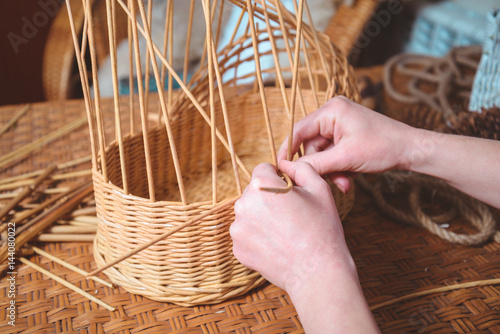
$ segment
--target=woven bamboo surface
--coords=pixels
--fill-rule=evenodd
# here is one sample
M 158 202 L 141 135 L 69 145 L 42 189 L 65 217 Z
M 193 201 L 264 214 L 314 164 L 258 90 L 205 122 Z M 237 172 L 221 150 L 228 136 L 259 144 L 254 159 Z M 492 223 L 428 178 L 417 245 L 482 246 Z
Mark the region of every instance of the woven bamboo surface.
M 208 306 L 182 307 L 167 303 L 156 302 L 127 292 L 121 288 L 110 289 L 88 280 L 44 258 L 34 255 L 29 259 L 117 308 L 114 312 L 108 311 L 28 267 L 17 262 L 16 282 L 18 315 L 15 328 L 6 323 L 8 281 L 3 275 L 0 281 L 0 332 L 5 333 L 203 333 L 303 333 L 297 314 L 286 293 L 270 284 L 266 284 L 244 295 L 222 303 Z M 416 292 L 442 286 L 488 279 L 500 278 L 500 245 L 490 242 L 480 247 L 467 247 L 449 244 L 421 228 L 401 225 L 383 216 L 369 195 L 358 189 L 353 209 L 344 221 L 346 239 L 356 263 L 364 293 L 371 306 Z M 500 333 L 500 286 L 488 285 L 433 294 L 386 306 L 373 312 L 383 333 L 431 332 L 436 333 Z M 30 109 L 31 117 L 22 117 L 16 128 L 2 135 L 0 143 L 0 154 L 9 152 L 83 115 L 84 110 L 82 101 L 69 101 L 61 103 L 36 104 Z M 88 129 L 84 126 L 13 167 L 1 171 L 2 175 L 24 172 L 43 167 L 51 161 L 66 161 L 88 154 Z M 48 243 L 42 247 L 50 253 L 88 271 L 95 267 L 91 243 Z M 21 106 L 0 107 L 0 124 L 4 125 Z M 454 228 L 465 231 L 470 229 L 458 218 Z M 496 219 L 500 219 L 500 214 L 495 210 Z

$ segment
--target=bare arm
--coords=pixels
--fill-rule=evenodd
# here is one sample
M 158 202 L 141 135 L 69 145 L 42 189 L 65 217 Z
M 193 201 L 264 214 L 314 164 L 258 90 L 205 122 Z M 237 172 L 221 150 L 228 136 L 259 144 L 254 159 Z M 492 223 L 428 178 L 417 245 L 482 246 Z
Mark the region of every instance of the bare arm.
M 458 189 L 496 208 L 500 208 L 500 142 L 496 141 L 457 135 L 447 135 L 419 129 L 412 129 L 412 135 L 408 138 L 413 138 L 413 143 L 409 144 L 406 154 L 406 169 L 438 177 Z
M 321 174 L 334 173 L 334 184 L 345 189 L 349 184 L 347 179 L 340 172 L 378 173 L 396 169 L 409 170 L 435 176 L 464 192 L 500 209 L 500 142 L 491 140 L 444 134 L 414 128 L 368 109 L 343 97 L 336 97 L 325 105 L 296 124 L 294 129 L 293 150 L 297 151 L 301 143 L 305 143 L 306 155 L 298 160 L 310 163 Z M 286 157 L 286 147 L 284 143 L 278 155 L 279 160 Z

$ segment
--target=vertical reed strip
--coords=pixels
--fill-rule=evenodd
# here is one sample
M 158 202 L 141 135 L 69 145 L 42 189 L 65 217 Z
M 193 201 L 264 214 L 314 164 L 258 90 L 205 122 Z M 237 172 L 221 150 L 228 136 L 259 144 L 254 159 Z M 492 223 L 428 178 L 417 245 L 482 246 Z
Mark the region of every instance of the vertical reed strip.
M 92 165 L 97 169 L 97 157 L 96 144 L 94 140 L 94 133 L 95 125 L 94 125 L 89 88 L 89 84 L 87 78 L 84 59 L 81 53 L 72 12 L 70 2 L 69 0 L 66 0 L 66 4 L 68 12 L 68 14 L 74 47 L 76 51 L 75 54 L 79 71 L 81 81 L 85 104 L 90 136 L 90 140 L 92 160 Z M 84 29 L 84 35 L 86 35 L 86 29 Z
M 135 129 L 134 96 L 135 92 L 134 87 L 134 64 L 133 49 L 132 24 L 132 20 L 128 19 L 127 22 L 127 36 L 128 40 L 129 68 L 129 110 L 130 132 L 131 135 L 135 134 Z M 128 5 L 129 7 L 134 5 L 132 0 L 128 0 Z
M 229 116 L 227 108 L 226 100 L 224 95 L 223 82 L 219 67 L 217 58 L 217 54 L 213 43 L 213 39 L 210 40 L 211 57 L 213 58 L 214 68 L 217 80 L 218 88 L 223 116 L 230 152 L 231 159 L 238 195 L 241 195 L 242 191 L 241 182 L 239 175 L 237 162 L 236 159 L 237 157 L 235 152 L 229 120 Z
M 308 5 L 307 2 L 304 4 L 310 27 L 312 28 L 312 32 L 317 50 L 321 50 L 320 44 L 317 31 L 315 28 L 313 19 Z M 330 91 L 333 82 L 329 76 L 328 75 L 329 73 L 327 64 L 323 53 L 319 51 L 319 55 L 321 63 L 327 84 L 327 88 L 326 91 Z M 316 93 L 316 90 L 313 91 Z
M 190 48 L 192 32 L 193 21 L 195 0 L 191 0 L 190 7 L 189 17 L 187 31 L 187 35 L 185 53 L 184 57 L 183 76 L 183 81 L 185 85 L 187 81 L 189 62 Z
M 271 125 L 269 113 L 265 91 L 262 75 L 260 61 L 260 57 L 258 47 L 258 40 L 254 21 L 253 10 L 254 10 L 250 0 L 246 0 L 252 38 L 253 43 L 252 44 L 254 52 L 254 58 L 256 70 L 257 75 L 256 75 L 259 87 L 260 95 L 263 107 L 264 116 L 266 123 L 267 130 L 269 143 L 271 151 L 272 159 L 275 166 L 278 165 L 277 161 L 276 150 Z
M 239 17 L 235 28 L 230 39 L 229 44 L 232 44 L 234 41 L 236 35 L 241 25 L 242 20 L 246 12 L 246 7 L 247 9 L 246 4 L 242 9 Z
M 165 120 L 165 124 L 170 147 L 175 170 L 180 193 L 183 204 L 187 204 L 187 200 L 184 186 L 176 147 L 173 132 L 171 126 L 166 104 L 164 94 L 159 94 L 160 101 Z M 160 82 L 160 76 L 156 60 L 155 53 L 151 36 L 149 29 L 146 24 L 145 28 L 146 30 L 144 36 L 146 39 L 152 62 L 153 66 L 153 71 L 157 86 Z M 145 15 L 144 7 L 141 1 L 138 1 L 140 14 L 144 21 Z
M 311 90 L 313 91 L 315 99 L 316 105 L 316 109 L 320 108 L 320 104 L 317 92 L 318 83 L 313 74 L 310 61 L 309 54 L 307 49 L 306 42 L 304 38 L 301 38 L 302 47 L 302 51 L 304 55 L 308 77 L 311 86 Z M 303 116 L 305 117 L 307 113 L 304 109 L 303 112 Z
M 87 50 L 88 38 L 88 27 L 89 21 L 87 17 L 84 18 L 84 23 L 82 31 L 82 35 L 81 48 L 80 57 L 83 59 L 85 59 L 85 55 Z M 87 74 L 86 67 L 84 67 L 85 71 Z M 88 76 L 86 73 L 87 78 L 88 80 Z M 90 92 L 90 87 L 89 90 Z
M 302 51 L 304 55 L 305 62 L 309 81 L 312 90 L 314 94 L 316 104 L 316 108 L 320 108 L 320 105 L 316 88 L 318 85 L 313 75 L 310 62 L 309 53 L 307 47 L 307 42 L 302 33 L 300 37 L 300 42 L 302 45 Z M 304 118 L 307 114 L 307 111 L 303 108 L 301 108 Z M 298 12 L 296 1 L 293 2 L 295 11 Z M 304 4 L 304 8 L 308 9 L 306 1 Z M 326 65 L 324 64 L 324 69 L 326 72 Z M 309 15 L 309 19 L 312 20 L 312 19 Z M 329 82 L 330 82 L 328 79 L 328 85 L 330 85 Z M 319 45 L 316 46 L 319 48 Z
M 214 0 L 210 9 L 210 26 L 212 27 L 214 23 L 215 15 L 217 7 L 217 2 L 218 4 L 219 0 Z M 205 55 L 207 55 L 206 50 L 207 52 L 207 40 L 205 40 L 205 42 L 203 46 L 203 52 L 201 56 L 201 59 L 200 66 L 204 64 L 205 62 Z M 203 1 L 205 0 L 201 0 Z M 224 0 L 220 0 L 222 1 Z
M 107 166 L 105 154 L 105 147 L 106 147 L 104 135 L 104 130 L 103 117 L 101 107 L 100 91 L 98 79 L 97 58 L 95 47 L 93 28 L 93 20 L 91 4 L 89 0 L 82 0 L 85 11 L 85 15 L 88 19 L 88 30 L 87 28 L 89 49 L 91 58 L 92 68 L 92 74 L 94 93 L 95 110 L 97 123 L 97 130 L 99 145 L 101 166 L 101 170 L 103 174 L 104 182 L 108 182 L 107 170 Z
M 204 12 L 206 24 L 206 38 L 205 42 L 207 46 L 207 54 L 209 86 L 209 101 L 211 125 L 211 141 L 212 163 L 212 199 L 214 206 L 217 202 L 217 157 L 216 134 L 215 132 L 216 128 L 216 118 L 214 100 L 214 81 L 213 74 L 214 60 L 211 54 L 212 42 L 212 26 L 210 22 L 210 17 L 211 17 L 209 0 L 203 0 L 202 4 Z
M 22 201 L 26 198 L 44 181 L 56 170 L 57 165 L 52 165 L 44 170 L 42 174 L 37 177 L 31 185 L 30 185 L 20 193 L 12 200 L 0 209 L 0 221 L 14 208 Z
M 163 53 L 166 57 L 167 53 L 167 49 L 169 37 L 169 19 L 170 21 L 172 11 L 170 9 L 170 4 L 173 0 L 168 0 L 167 5 L 165 11 L 165 19 L 163 39 Z M 158 87 L 158 94 L 164 94 L 164 90 L 166 79 L 166 68 L 162 65 L 160 73 L 161 87 L 162 88 Z M 158 126 L 162 125 L 161 124 L 162 115 L 161 108 L 161 104 L 158 107 Z M 170 110 L 170 105 L 168 105 L 168 110 Z
M 285 108 L 287 115 L 290 115 L 290 106 L 288 98 L 286 92 L 286 88 L 279 60 L 279 56 L 277 52 L 276 43 L 274 37 L 274 32 L 272 28 L 270 23 L 268 9 L 266 0 L 262 1 L 264 10 L 266 25 L 267 29 L 272 50 L 273 58 L 275 63 L 276 75 L 279 86 L 282 96 Z
M 118 143 L 123 188 L 125 194 L 128 194 L 128 184 L 126 168 L 124 147 L 121 126 L 119 95 L 119 87 L 117 69 L 117 54 L 116 45 L 115 16 L 112 7 L 112 0 L 106 0 L 107 22 L 108 27 L 109 43 L 112 72 L 114 102 L 115 132 L 116 139 Z
M 132 4 L 131 9 L 132 31 L 134 43 L 134 51 L 136 70 L 136 74 L 138 85 L 139 98 L 141 121 L 141 125 L 143 140 L 147 176 L 148 184 L 149 198 L 152 202 L 156 200 L 155 195 L 153 175 L 151 156 L 149 146 L 148 126 L 147 122 L 144 97 L 142 71 L 141 61 L 138 36 L 138 23 L 136 17 L 135 4 Z M 144 29 L 149 30 L 148 25 L 144 23 Z M 143 5 L 141 0 L 137 0 L 138 5 Z M 147 21 L 144 15 L 142 19 L 143 23 Z
M 0 137 L 12 127 L 22 116 L 26 114 L 26 112 L 30 109 L 31 105 L 29 104 L 27 104 L 12 117 L 7 124 L 0 129 Z
M 169 40 L 168 38 L 169 43 L 168 47 L 169 53 L 168 58 L 169 56 L 169 62 L 173 65 L 173 49 L 174 27 L 173 23 L 174 19 L 174 0 L 169 0 L 169 7 L 168 24 Z M 171 74 L 169 71 L 168 75 L 168 79 L 167 100 L 167 113 L 171 110 L 172 103 L 173 83 L 173 79 Z M 163 91 L 163 86 L 162 89 Z
M 189 99 L 193 105 L 208 124 L 210 124 L 210 119 L 205 112 L 203 108 L 194 96 L 189 89 L 182 81 L 177 74 L 171 65 L 165 58 L 157 46 L 153 44 L 152 46 L 157 56 L 163 64 L 174 77 L 179 84 L 182 90 L 186 95 Z M 251 180 L 251 175 L 248 169 L 237 155 L 236 157 L 238 165 L 242 170 L 247 178 L 247 180 Z M 228 152 L 230 152 L 230 149 L 228 143 L 220 131 L 217 128 L 217 136 Z M 123 2 L 123 0 L 116 0 L 122 7 L 128 16 L 130 17 L 132 16 L 130 12 Z M 141 33 L 146 37 L 146 32 L 139 26 L 138 28 Z
M 291 102 L 292 103 L 291 110 L 291 117 L 289 133 L 288 137 L 287 160 L 292 161 L 292 151 L 293 133 L 295 113 L 295 102 L 297 89 L 298 75 L 298 71 L 300 59 L 300 47 L 302 36 L 302 20 L 304 4 L 304 0 L 300 0 L 299 5 L 297 17 L 298 22 L 297 29 L 297 33 L 295 41 L 295 51 L 293 67 L 292 87 Z
M 283 6 L 280 0 L 275 0 L 275 4 L 278 15 L 278 17 L 280 24 L 280 28 L 283 34 L 284 41 L 285 47 L 289 62 L 291 68 L 293 63 L 292 54 L 289 43 L 290 40 L 288 34 L 287 27 L 286 27 L 283 15 Z M 306 108 L 301 89 L 301 85 L 299 80 L 298 84 L 299 94 L 299 102 L 300 100 L 302 110 L 305 112 Z M 294 104 L 293 100 L 291 103 Z
M 224 12 L 224 4 L 225 0 L 221 0 L 219 10 L 219 17 L 216 32 L 215 43 L 214 47 L 217 52 L 218 49 L 220 35 L 222 28 L 222 19 Z M 213 39 L 212 42 L 213 44 Z
M 146 50 L 145 61 L 145 66 L 144 77 L 145 75 L 144 84 L 145 85 L 144 92 L 145 92 L 144 97 L 144 107 L 146 118 L 148 120 L 149 106 L 149 100 L 150 82 L 149 84 L 150 78 L 150 63 L 149 59 L 150 57 L 149 50 Z M 143 25 L 148 27 L 149 31 L 151 31 L 152 9 L 152 5 L 151 0 L 148 0 L 147 15 L 146 20 L 143 20 Z M 158 87 L 156 88 L 159 90 L 162 88 Z
M 211 26 L 213 25 L 213 22 L 216 9 L 216 6 L 218 2 L 218 0 L 214 0 L 213 4 L 212 2 L 210 22 Z M 203 50 L 201 57 L 200 66 L 203 66 L 205 62 L 205 58 L 207 54 L 206 52 L 207 50 L 207 42 L 205 39 Z M 200 0 L 203 1 L 205 0 Z
M 163 41 L 163 54 L 166 58 L 169 44 L 169 39 L 173 36 L 170 32 L 171 25 L 170 22 L 173 16 L 173 12 L 171 6 L 172 0 L 168 0 L 167 5 L 165 11 L 165 19 Z M 164 90 L 166 79 L 166 68 L 163 66 L 161 66 L 160 77 L 161 83 L 161 87 L 158 88 L 158 94 L 164 94 Z M 161 104 L 158 107 L 158 125 L 161 125 L 162 114 L 161 109 Z M 168 102 L 168 112 L 171 108 L 171 106 Z

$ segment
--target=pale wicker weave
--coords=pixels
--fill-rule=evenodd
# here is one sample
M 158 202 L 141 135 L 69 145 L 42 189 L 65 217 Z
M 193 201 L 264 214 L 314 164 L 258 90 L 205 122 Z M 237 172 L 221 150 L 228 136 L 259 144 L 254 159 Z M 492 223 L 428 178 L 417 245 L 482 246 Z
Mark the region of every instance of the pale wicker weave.
M 120 153 L 120 140 L 105 145 L 105 154 L 95 146 L 93 174 L 97 211 L 99 222 L 94 248 L 94 256 L 99 267 L 103 267 L 133 249 L 223 203 L 239 196 L 230 155 L 219 140 L 217 144 L 217 202 L 213 202 L 212 128 L 202 116 L 199 107 L 203 108 L 209 114 L 210 105 L 214 105 L 216 125 L 225 139 L 230 128 L 235 153 L 249 172 L 260 162 L 273 162 L 267 132 L 261 92 L 265 95 L 275 146 L 279 146 L 286 137 L 290 122 L 282 93 L 290 100 L 293 88 L 280 89 L 276 77 L 268 76 L 265 89 L 260 90 L 257 84 L 260 74 L 255 72 L 248 76 L 254 83 L 241 85 L 241 76 L 226 80 L 223 87 L 224 100 L 215 89 L 214 104 L 210 102 L 210 82 L 207 73 L 209 66 L 203 65 L 193 76 L 189 84 L 189 95 L 186 89 L 177 95 L 169 111 L 169 124 L 174 135 L 170 139 L 167 134 L 165 122 L 157 122 L 158 95 L 148 94 L 150 110 L 148 130 L 122 136 L 124 152 Z M 212 304 L 246 292 L 266 281 L 259 274 L 244 267 L 233 256 L 229 227 L 234 217 L 232 204 L 104 271 L 112 281 L 129 291 L 155 300 L 183 305 Z M 325 35 L 318 34 L 304 24 L 302 35 L 308 42 L 306 64 L 302 63 L 298 71 L 299 87 L 296 100 L 296 118 L 317 108 L 333 95 L 344 95 L 359 102 L 359 96 L 351 69 L 347 61 Z M 255 55 L 243 51 L 254 48 L 249 31 L 219 52 L 218 63 L 222 76 L 252 60 Z M 354 200 L 354 191 L 344 195 L 334 188 L 334 196 L 341 216 L 345 216 L 351 208 Z M 113 124 L 104 124 L 101 128 L 93 126 L 96 116 L 91 106 L 91 131 L 95 143 L 99 143 L 101 134 L 120 139 L 114 131 L 109 131 Z M 285 21 L 289 40 L 294 41 L 296 21 L 293 15 L 286 13 Z M 289 88 L 292 69 L 288 65 L 280 72 Z M 179 166 L 175 166 L 169 143 L 171 139 L 175 142 Z M 226 129 L 222 109 L 223 104 L 227 105 L 229 129 Z M 264 34 L 266 28 L 261 25 L 258 43 L 268 42 Z M 239 168 L 243 188 L 248 181 L 243 170 Z M 126 109 L 126 99 L 118 98 L 117 104 Z M 263 17 L 263 9 L 257 6 L 255 17 Z M 148 135 L 149 151 L 144 146 L 144 132 Z M 176 173 L 176 167 L 182 172 L 182 187 Z M 230 1 L 244 8 L 244 1 Z M 280 54 L 286 52 L 283 46 L 277 50 Z M 128 192 L 124 191 L 124 179 L 127 183 Z M 122 165 L 126 170 L 126 175 L 122 175 Z M 182 188 L 186 195 L 182 201 Z

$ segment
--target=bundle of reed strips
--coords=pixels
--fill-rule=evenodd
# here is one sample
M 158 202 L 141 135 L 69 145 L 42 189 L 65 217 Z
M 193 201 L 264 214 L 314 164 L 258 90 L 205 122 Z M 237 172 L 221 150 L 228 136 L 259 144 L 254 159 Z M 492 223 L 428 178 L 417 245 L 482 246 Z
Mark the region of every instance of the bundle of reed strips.
M 96 229 L 95 204 L 92 184 L 90 180 L 91 170 L 81 168 L 75 172 L 67 169 L 84 164 L 90 161 L 90 156 L 82 158 L 50 166 L 46 168 L 5 178 L 0 180 L 0 264 L 4 262 L 7 256 L 7 232 L 9 228 L 15 233 L 16 241 L 16 251 L 20 251 L 25 244 L 32 241 L 84 241 L 91 242 L 94 238 Z M 19 154 L 9 154 L 12 161 L 21 159 L 19 155 L 24 155 L 26 151 L 31 151 L 36 149 L 21 149 Z M 54 139 L 58 137 L 53 134 L 49 134 Z M 59 132 L 60 137 L 66 132 Z

